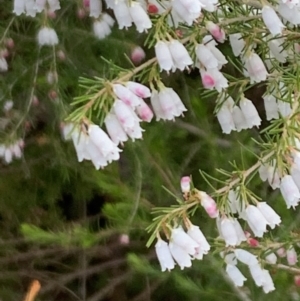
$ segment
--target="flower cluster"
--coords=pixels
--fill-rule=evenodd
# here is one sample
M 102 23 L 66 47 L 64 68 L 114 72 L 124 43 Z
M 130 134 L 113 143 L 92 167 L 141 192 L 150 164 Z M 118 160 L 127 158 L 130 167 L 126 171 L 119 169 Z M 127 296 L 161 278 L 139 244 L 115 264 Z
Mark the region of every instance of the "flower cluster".
M 98 169 L 107 166 L 107 164 L 113 161 L 118 160 L 120 156 L 119 153 L 121 151 L 117 146 L 99 126 L 95 125 L 83 125 L 88 128 L 80 132 L 79 128 L 72 124 L 68 124 L 63 127 L 63 135 L 66 140 L 72 139 L 77 155 L 79 163 L 85 160 L 91 160 L 97 170 Z
M 248 99 L 244 97 L 239 101 L 239 106 L 235 104 L 234 100 L 229 96 L 225 101 L 223 101 L 219 110 L 217 113 L 217 117 L 223 132 L 224 133 L 228 134 L 232 131 L 240 131 L 244 129 L 253 128 L 251 127 L 255 126 L 259 127 L 261 123 L 261 119 L 255 107 L 252 102 Z
M 199 227 L 192 224 L 188 221 L 188 228 L 186 233 L 181 226 L 172 229 L 169 244 L 160 238 L 158 240 L 155 246 L 157 257 L 160 263 L 162 271 L 170 270 L 175 267 L 175 260 L 181 269 L 183 269 L 186 267 L 191 267 L 193 259 L 197 259 L 201 260 L 204 254 L 207 254 L 210 249 L 210 246 L 207 241 L 205 237 Z
M 237 287 L 243 286 L 245 280 L 247 280 L 237 267 L 238 261 L 248 266 L 251 275 L 255 283 L 258 287 L 262 287 L 264 292 L 268 293 L 275 290 L 274 284 L 272 279 L 268 270 L 262 268 L 258 261 L 256 256 L 245 250 L 241 249 L 235 249 L 233 253 L 229 253 L 224 256 L 224 260 L 226 264 L 226 271 L 229 277 L 234 283 Z
M 7 164 L 12 162 L 13 158 L 20 159 L 22 156 L 22 150 L 24 147 L 24 143 L 23 139 L 20 139 L 16 141 L 15 142 L 8 145 L 4 144 L 0 144 L 0 158 L 2 158 Z

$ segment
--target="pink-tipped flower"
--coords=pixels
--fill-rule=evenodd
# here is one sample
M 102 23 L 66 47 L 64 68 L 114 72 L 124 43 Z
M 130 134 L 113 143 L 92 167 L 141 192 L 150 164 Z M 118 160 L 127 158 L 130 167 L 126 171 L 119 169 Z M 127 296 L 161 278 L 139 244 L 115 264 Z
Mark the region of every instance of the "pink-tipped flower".
M 222 29 L 216 24 L 210 21 L 209 20 L 206 24 L 206 28 L 210 33 L 218 42 L 222 43 L 224 42 L 226 37 L 225 34 L 224 30 Z
M 147 98 L 151 96 L 151 92 L 149 88 L 142 84 L 130 81 L 129 80 L 126 84 L 126 87 L 136 95 L 139 97 L 143 98 Z
M 199 191 L 199 196 L 201 203 L 201 204 L 207 213 L 211 218 L 217 218 L 219 215 L 219 213 L 216 202 L 208 195 L 204 192 L 203 191 Z
M 113 84 L 113 91 L 117 97 L 125 103 L 125 104 L 134 108 L 140 104 L 140 98 L 134 94 L 131 90 L 124 86 L 120 84 Z
M 138 115 L 142 120 L 147 122 L 151 122 L 152 119 L 154 115 L 152 111 L 148 105 L 147 105 L 143 99 L 140 99 L 140 104 L 136 107 L 136 111 Z
M 202 83 L 204 88 L 207 89 L 211 90 L 211 89 L 215 88 L 216 82 L 214 78 L 210 73 L 210 72 L 205 70 L 204 68 L 200 68 L 200 72 Z
M 181 180 L 180 185 L 181 183 L 181 190 L 183 193 L 187 193 L 190 192 L 191 184 L 190 186 L 191 180 L 189 176 L 184 176 L 186 177 L 182 177 Z
M 297 256 L 297 254 L 294 248 L 292 246 L 288 249 L 287 249 L 286 253 L 287 259 L 288 264 L 291 266 L 295 265 L 298 261 Z

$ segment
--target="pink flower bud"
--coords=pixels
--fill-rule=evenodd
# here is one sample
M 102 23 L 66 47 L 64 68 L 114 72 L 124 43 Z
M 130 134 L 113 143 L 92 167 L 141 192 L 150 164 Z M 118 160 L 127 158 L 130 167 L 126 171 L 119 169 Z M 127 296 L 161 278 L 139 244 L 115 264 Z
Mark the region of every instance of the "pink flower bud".
M 1 50 L 0 53 L 0 57 L 7 58 L 9 56 L 9 52 L 7 48 L 5 48 Z
M 287 251 L 286 253 L 287 257 L 288 264 L 292 266 L 293 265 L 294 265 L 298 262 L 297 258 L 297 254 L 294 248 L 292 247 L 290 247 Z
M 279 248 L 276 252 L 279 257 L 281 257 L 281 258 L 286 256 L 286 252 L 285 248 L 281 247 L 282 248 Z
M 138 115 L 143 121 L 150 122 L 152 119 L 154 115 L 152 111 L 148 105 L 141 99 L 140 100 L 140 106 L 139 104 L 136 108 L 136 111 Z
M 255 239 L 250 237 L 250 238 L 247 239 L 248 244 L 252 247 L 258 247 L 259 245 L 259 241 Z
M 183 193 L 188 193 L 190 190 L 190 184 L 191 180 L 189 176 L 184 176 L 186 177 L 182 177 L 181 180 L 181 189 Z
M 206 89 L 213 89 L 215 87 L 216 83 L 214 79 L 205 69 L 201 68 L 200 71 L 201 78 L 203 86 Z
M 82 19 L 86 17 L 86 12 L 83 8 L 79 8 L 77 11 L 77 17 L 80 19 Z
M 65 52 L 61 50 L 60 49 L 57 53 L 57 57 L 62 61 L 64 61 L 66 58 Z
M 49 11 L 51 10 L 47 11 L 47 14 L 50 19 L 55 19 L 56 18 L 56 14 L 55 11 Z
M 297 287 L 300 287 L 300 275 L 295 275 L 294 278 L 294 282 Z
M 39 104 L 39 98 L 38 100 L 37 96 L 34 95 L 32 101 L 32 105 L 34 106 L 38 106 Z
M 215 218 L 218 217 L 219 213 L 216 202 L 208 195 L 204 192 L 200 191 L 199 194 L 200 199 L 201 201 L 201 205 L 203 206 L 207 213 L 211 218 Z
M 134 64 L 138 64 L 142 62 L 141 61 L 145 58 L 145 53 L 143 49 L 141 47 L 137 46 L 138 47 L 135 47 L 132 51 L 130 56 L 132 61 Z
M 159 10 L 158 11 L 158 7 L 154 4 L 148 4 L 147 10 L 149 14 L 157 14 Z
M 130 239 L 128 235 L 126 234 L 122 234 L 121 236 L 120 234 L 119 241 L 121 245 L 128 245 L 130 243 Z
M 10 49 L 13 49 L 15 45 L 14 42 L 15 41 L 11 38 L 9 38 L 5 41 L 5 45 Z
M 216 24 L 210 21 L 209 20 L 206 24 L 206 27 L 214 38 L 219 42 L 222 43 L 225 41 L 225 34 L 224 30 L 223 30 Z
M 90 6 L 90 0 L 83 0 L 83 6 L 88 7 Z

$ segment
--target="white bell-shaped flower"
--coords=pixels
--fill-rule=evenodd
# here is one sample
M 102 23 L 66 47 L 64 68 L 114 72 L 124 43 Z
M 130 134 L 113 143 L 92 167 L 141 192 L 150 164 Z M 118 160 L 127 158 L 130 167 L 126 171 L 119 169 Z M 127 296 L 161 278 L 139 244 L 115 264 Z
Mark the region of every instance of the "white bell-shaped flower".
M 258 237 L 263 237 L 263 234 L 267 231 L 266 228 L 269 223 L 261 212 L 258 208 L 252 205 L 248 205 L 245 211 L 246 213 L 247 223 L 248 221 L 249 226 L 254 233 L 255 236 Z
M 225 217 L 226 218 L 222 218 L 220 222 L 220 228 L 221 234 L 220 232 L 221 237 L 225 240 L 226 246 L 235 246 L 239 244 L 239 240 L 234 224 L 233 220 Z
M 244 285 L 244 281 L 246 281 L 247 280 L 237 267 L 235 265 L 227 264 L 226 268 L 226 272 L 229 277 L 233 282 L 235 286 L 240 287 L 241 287 Z
M 262 18 L 265 24 L 271 33 L 271 34 L 276 35 L 280 34 L 282 33 L 282 29 L 285 28 L 285 27 L 281 21 L 273 8 L 267 5 L 264 5 L 262 9 Z
M 255 126 L 259 127 L 261 123 L 261 118 L 260 118 L 256 108 L 250 100 L 244 97 L 240 102 L 240 107 L 247 122 L 249 128 L 251 128 L 254 126 Z
M 290 102 L 286 101 L 283 101 L 279 99 L 277 100 L 278 108 L 278 109 L 282 117 L 288 117 L 292 112 L 292 110 Z
M 269 226 L 272 228 L 270 229 L 274 229 L 277 224 L 278 226 L 281 222 L 281 219 L 279 215 L 265 202 L 259 202 L 257 206 L 257 207 L 259 210 L 263 215 L 269 224 Z
M 258 261 L 256 256 L 249 252 L 245 250 L 241 249 L 235 249 L 234 252 L 237 259 L 243 263 L 249 266 L 254 266 L 252 265 L 258 264 Z
M 107 160 L 109 163 L 114 160 L 118 160 L 120 157 L 119 152 L 121 151 L 112 141 L 108 136 L 99 126 L 95 125 L 89 125 L 88 132 L 90 139 L 98 148 L 102 154 Z
M 241 34 L 239 33 L 229 34 L 229 40 L 233 53 L 236 57 L 240 55 L 241 55 L 243 48 L 244 50 L 245 45 L 245 41 L 243 39 Z
M 14 0 L 14 4 L 13 13 L 14 13 L 18 16 L 22 14 L 23 13 L 25 13 L 25 0 Z
M 109 135 L 113 142 L 117 145 L 120 143 L 127 141 L 128 139 L 127 135 L 119 121 L 117 117 L 114 113 L 108 113 L 105 118 L 104 121 L 107 131 Z
M 236 130 L 232 114 L 232 108 L 233 106 L 228 97 L 222 104 L 219 110 L 216 115 L 220 125 L 223 133 L 228 134 L 232 131 Z
M 194 258 L 198 259 L 202 259 L 204 254 L 207 254 L 210 249 L 210 246 L 202 232 L 199 228 L 199 227 L 194 225 L 190 225 L 188 229 L 187 233 L 197 244 L 198 242 L 199 247 L 196 248 L 196 253 L 194 254 Z
M 235 105 L 234 105 L 232 109 L 232 116 L 237 132 L 239 132 L 244 129 L 246 129 L 248 128 L 248 124 L 246 119 L 242 111 L 239 106 Z
M 58 44 L 58 38 L 56 33 L 54 29 L 49 27 L 44 27 L 40 29 L 38 33 L 38 44 L 41 46 L 47 45 L 48 46 L 53 46 Z
M 130 15 L 133 22 L 136 26 L 138 32 L 142 33 L 142 32 L 146 31 L 152 27 L 152 23 L 148 15 L 143 8 L 140 3 L 135 1 L 131 1 L 130 3 L 129 10 Z
M 192 266 L 191 257 L 188 253 L 187 251 L 186 251 L 178 245 L 171 241 L 169 244 L 169 248 L 172 255 L 176 262 L 177 262 L 181 269 L 182 270 L 186 267 L 190 267 Z
M 90 0 L 89 3 L 89 12 L 90 10 L 89 15 L 91 17 L 98 18 L 102 12 L 102 1 L 100 0 Z
M 173 40 L 168 44 L 169 48 L 175 67 L 182 71 L 188 66 L 193 64 L 193 62 L 188 52 L 181 42 L 177 40 Z
M 158 240 L 155 246 L 156 254 L 160 264 L 162 272 L 166 271 L 166 270 L 170 271 L 171 270 L 175 267 L 175 263 L 172 257 L 169 247 L 167 243 L 161 239 L 158 239 Z
M 119 26 L 119 29 L 127 28 L 132 26 L 132 19 L 129 8 L 128 3 L 123 0 L 121 0 L 117 2 L 114 1 L 113 9 L 115 17 Z
M 266 261 L 271 264 L 276 264 L 277 260 L 277 256 L 272 252 L 273 253 L 269 253 L 265 258 Z
M 268 293 L 275 290 L 274 282 L 273 281 L 270 275 L 269 271 L 264 269 L 263 272 L 264 278 L 262 287 L 264 292 L 265 293 L 267 294 Z
M 190 237 L 183 229 L 181 226 L 180 227 L 172 229 L 170 241 L 179 246 L 183 249 L 189 254 L 193 256 L 194 255 L 197 253 L 197 250 L 200 246 L 197 242 Z
M 208 47 L 203 44 L 198 44 L 196 48 L 196 55 L 201 64 L 207 69 L 218 68 L 218 60 L 211 51 Z
M 155 46 L 155 52 L 158 63 L 161 71 L 164 70 L 168 71 L 168 72 L 174 68 L 174 64 L 172 56 L 168 46 L 167 42 L 162 41 L 158 41 Z
M 270 39 L 272 40 L 268 41 L 268 45 L 270 50 L 271 55 L 278 61 L 282 63 L 285 63 L 288 56 L 288 52 L 284 49 L 283 44 L 282 46 L 284 40 L 282 39 Z
M 267 120 L 276 119 L 280 118 L 279 117 L 278 107 L 276 98 L 272 95 L 265 95 L 264 97 L 263 95 L 265 109 L 266 111 L 266 116 Z
M 298 188 L 293 179 L 291 175 L 285 175 L 281 180 L 280 190 L 289 210 L 289 208 L 293 207 L 293 208 L 297 206 L 300 200 L 300 193 Z
M 111 27 L 113 26 L 114 22 L 114 21 L 108 14 L 104 13 L 103 13 L 100 20 L 96 20 L 93 24 L 93 29 L 95 36 L 99 39 L 103 39 L 109 35 L 110 35 L 111 31 Z

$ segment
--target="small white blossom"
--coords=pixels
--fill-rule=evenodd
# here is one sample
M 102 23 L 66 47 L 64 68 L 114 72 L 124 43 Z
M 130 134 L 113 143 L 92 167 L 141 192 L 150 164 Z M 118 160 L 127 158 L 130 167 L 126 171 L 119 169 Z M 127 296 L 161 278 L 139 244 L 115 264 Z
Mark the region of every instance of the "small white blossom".
M 182 271 L 185 267 L 190 267 L 192 266 L 191 257 L 188 253 L 188 252 L 176 244 L 171 241 L 169 244 L 169 248 L 171 253 L 173 257 L 180 267 Z
M 199 228 L 199 227 L 194 225 L 190 225 L 188 229 L 187 233 L 197 244 L 198 242 L 199 247 L 196 248 L 196 252 L 193 256 L 197 259 L 202 259 L 204 254 L 207 254 L 210 249 L 210 246 L 202 232 Z
M 188 52 L 181 42 L 177 40 L 172 40 L 168 45 L 174 64 L 174 66 L 178 69 L 182 71 L 188 66 L 193 64 L 193 62 Z
M 251 229 L 256 237 L 263 237 L 263 234 L 267 231 L 266 228 L 269 223 L 261 212 L 258 208 L 252 205 L 248 205 L 245 211 L 246 213 L 246 215 L 247 221 Z
M 197 242 L 190 237 L 183 229 L 182 227 L 177 227 L 179 228 L 174 228 L 172 229 L 170 241 L 179 246 L 183 249 L 189 254 L 193 256 L 194 255 L 197 253 L 197 250 L 200 246 Z
M 91 17 L 98 18 L 102 12 L 102 1 L 100 0 L 90 0 L 89 3 L 89 9 L 90 11 L 89 16 Z
M 278 226 L 281 222 L 281 219 L 279 215 L 265 202 L 259 202 L 257 206 L 257 207 L 259 210 L 263 215 L 269 224 L 272 230 L 273 229 L 274 229 L 277 224 Z
M 237 287 L 242 287 L 245 281 L 247 280 L 237 267 L 233 265 L 229 264 L 227 264 L 226 269 L 226 273 L 227 273 L 229 277 Z
M 292 206 L 293 208 L 297 206 L 300 200 L 300 193 L 298 188 L 293 179 L 291 175 L 285 175 L 282 179 L 281 181 L 280 190 L 289 210 Z
M 265 5 L 262 9 L 262 17 L 265 24 L 270 31 L 273 35 L 281 34 L 282 33 L 282 29 L 285 27 L 279 18 L 274 9 L 269 6 Z
M 255 53 L 253 51 L 248 55 L 244 56 L 244 61 L 245 67 L 250 78 L 251 83 L 258 83 L 267 79 L 268 73 L 264 64 L 260 57 Z
M 273 253 L 268 254 L 265 258 L 265 259 L 268 263 L 275 264 L 276 264 L 277 260 L 277 256 Z
M 168 46 L 167 42 L 162 41 L 158 41 L 155 46 L 155 52 L 158 63 L 161 71 L 164 70 L 169 71 L 173 69 L 174 69 L 174 64 L 172 56 Z
M 146 31 L 152 27 L 152 23 L 148 15 L 143 8 L 139 2 L 131 1 L 129 8 L 129 12 L 133 22 L 136 26 L 138 32 L 142 33 L 142 32 Z
M 161 266 L 162 272 L 166 271 L 166 270 L 170 271 L 171 270 L 175 267 L 175 263 L 172 257 L 169 247 L 167 243 L 161 239 L 158 239 L 158 240 L 155 246 L 156 254 L 158 259 Z
M 49 27 L 44 27 L 38 31 L 38 44 L 41 46 L 47 45 L 48 46 L 53 46 L 58 44 L 58 38 L 56 33 L 54 29 Z
M 276 98 L 272 95 L 265 95 L 264 97 L 263 95 L 265 109 L 266 111 L 266 116 L 267 120 L 276 119 L 280 118 L 279 117 L 278 107 Z
M 249 252 L 245 250 L 241 249 L 235 249 L 234 251 L 235 255 L 239 261 L 240 261 L 245 264 L 249 266 L 254 266 L 252 265 L 258 264 L 258 261 L 256 256 Z
M 235 34 L 230 34 L 229 37 L 230 44 L 234 55 L 237 57 L 237 56 L 241 55 L 243 48 L 244 50 L 245 45 L 245 41 L 243 39 L 241 34 L 239 33 L 233 33 Z
M 247 122 L 249 128 L 251 128 L 254 126 L 255 126 L 259 127 L 261 123 L 261 118 L 260 118 L 256 108 L 250 100 L 244 97 L 240 102 L 240 107 Z

